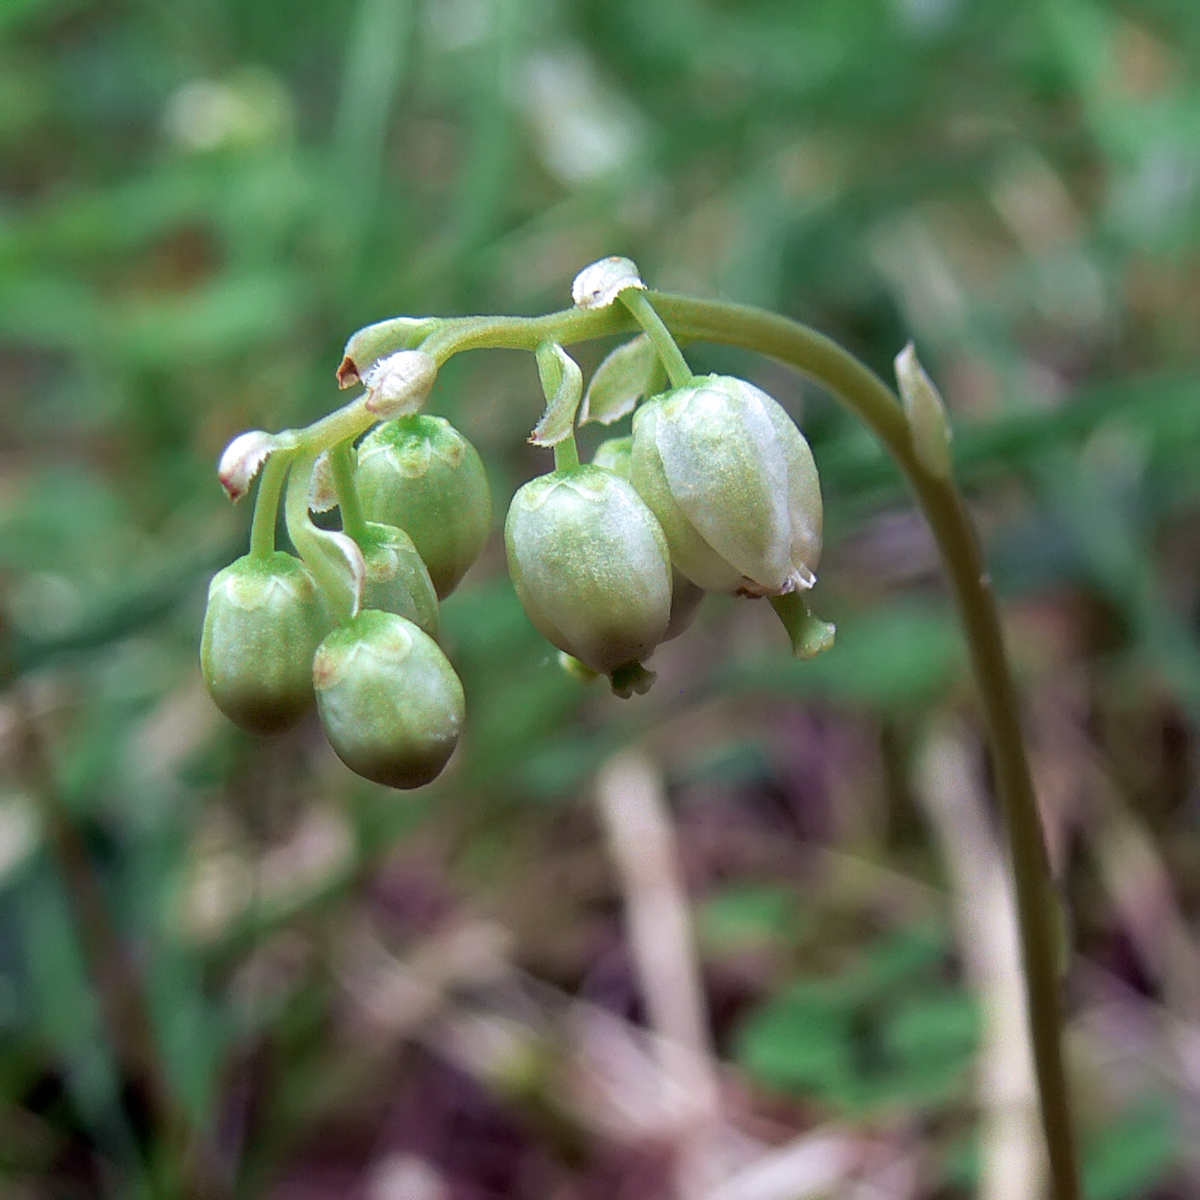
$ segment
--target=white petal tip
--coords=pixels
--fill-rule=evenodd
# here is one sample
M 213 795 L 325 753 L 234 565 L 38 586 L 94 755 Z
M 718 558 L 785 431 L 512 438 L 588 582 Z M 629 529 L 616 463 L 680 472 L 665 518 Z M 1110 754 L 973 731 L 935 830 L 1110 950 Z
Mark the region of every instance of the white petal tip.
M 575 278 L 572 288 L 572 296 L 575 306 L 582 309 L 598 309 L 606 307 L 613 303 L 622 291 L 632 288 L 645 289 L 636 265 L 630 259 L 618 256 L 613 256 L 598 261 L 583 269 Z
M 806 565 L 801 564 L 790 572 L 785 582 L 782 594 L 788 594 L 793 592 L 810 590 L 816 585 L 817 577 Z
M 338 499 L 328 452 L 323 452 L 317 459 L 314 465 L 310 483 L 308 506 L 310 511 L 320 513 L 328 512 L 338 504 Z
M 401 350 L 379 360 L 366 373 L 363 380 L 367 390 L 365 409 L 384 420 L 412 414 L 420 410 L 431 391 L 437 375 L 437 364 L 432 355 L 420 350 Z
M 235 502 L 245 495 L 254 479 L 270 454 L 280 447 L 280 438 L 259 429 L 241 434 L 231 442 L 222 455 L 218 465 L 218 477 L 231 500 Z
M 911 376 L 915 371 L 922 371 L 916 352 L 914 342 L 910 340 L 905 346 L 895 357 L 894 364 L 897 377 Z

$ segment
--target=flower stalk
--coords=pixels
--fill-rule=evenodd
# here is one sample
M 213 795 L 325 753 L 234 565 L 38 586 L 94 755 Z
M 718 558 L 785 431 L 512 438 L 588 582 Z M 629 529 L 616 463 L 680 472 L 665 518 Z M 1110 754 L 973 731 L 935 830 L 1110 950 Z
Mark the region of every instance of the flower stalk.
M 692 382 L 694 376 L 675 339 L 647 297 L 643 289 L 630 288 L 620 293 L 619 300 L 623 303 L 646 334 L 655 349 L 673 387 L 682 387 Z
M 533 352 L 547 340 L 562 345 L 646 328 L 627 307 L 629 296 L 656 315 L 672 339 L 715 342 L 763 354 L 788 364 L 826 388 L 872 429 L 904 474 L 933 535 L 962 622 L 985 721 L 1017 900 L 1030 1031 L 1054 1200 L 1079 1200 L 1082 1195 L 1062 1052 L 1062 1018 L 1059 983 L 1057 900 L 1052 890 L 1043 834 L 1021 729 L 1018 699 L 1007 659 L 996 601 L 975 528 L 953 477 L 929 468 L 930 455 L 920 455 L 903 404 L 878 376 L 829 338 L 790 319 L 752 307 L 641 290 L 620 295 L 624 303 L 598 308 L 574 308 L 537 318 L 471 317 L 442 320 L 423 347 L 441 363 L 463 349 L 506 348 Z M 342 374 L 359 374 L 371 364 L 354 359 L 359 346 L 380 355 L 394 349 L 382 324 L 355 335 L 348 346 Z
M 259 561 L 266 561 L 274 553 L 276 546 L 276 530 L 279 505 L 291 460 L 291 452 L 279 451 L 272 455 L 263 466 L 252 521 L 249 552 L 251 557 Z
M 344 533 L 361 543 L 366 535 L 366 524 L 355 481 L 351 442 L 346 440 L 339 443 L 328 452 Z
M 293 540 L 322 583 L 335 568 L 321 557 L 318 532 L 307 519 L 307 479 L 318 453 L 341 446 L 331 457 L 342 500 L 344 529 L 361 520 L 352 491 L 340 485 L 350 461 L 342 452 L 381 417 L 417 411 L 437 369 L 455 354 L 470 349 L 502 348 L 537 353 L 549 405 L 533 441 L 553 447 L 558 470 L 579 466 L 572 428 L 580 399 L 577 369 L 562 349 L 576 342 L 627 332 L 644 332 L 676 389 L 694 383 L 677 342 L 710 341 L 761 353 L 788 364 L 828 389 L 874 431 L 906 477 L 934 536 L 964 630 L 982 706 L 1003 815 L 1019 918 L 1029 1023 L 1054 1200 L 1080 1200 L 1081 1193 L 1061 1046 L 1057 902 L 1051 885 L 1042 830 L 1021 730 L 1018 699 L 1006 656 L 996 602 L 975 528 L 950 470 L 949 432 L 937 393 L 910 353 L 898 362 L 903 403 L 879 377 L 829 338 L 786 318 L 756 308 L 647 291 L 628 259 L 605 259 L 589 268 L 576 280 L 574 308 L 537 318 L 485 317 L 385 321 L 359 331 L 350 339 L 337 378 L 344 387 L 364 380 L 368 393 L 305 429 L 287 434 L 290 454 L 275 454 L 264 469 L 254 540 L 255 553 L 264 553 L 284 475 L 291 466 L 287 517 Z M 777 608 L 800 656 L 820 651 L 832 639 L 832 628 L 814 618 L 792 588 L 775 588 Z M 614 420 L 637 401 L 632 382 L 607 399 L 604 420 Z M 642 681 L 622 681 L 620 690 L 641 690 Z M 598 659 L 591 669 L 612 670 L 612 663 Z

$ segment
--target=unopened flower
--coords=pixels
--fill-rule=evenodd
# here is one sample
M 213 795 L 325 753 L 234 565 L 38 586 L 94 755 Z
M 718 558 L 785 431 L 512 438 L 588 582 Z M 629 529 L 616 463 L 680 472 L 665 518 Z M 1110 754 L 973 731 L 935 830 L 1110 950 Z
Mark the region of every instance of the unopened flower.
M 279 733 L 296 723 L 313 704 L 312 665 L 314 652 L 331 625 L 331 616 L 307 567 L 293 556 L 277 551 L 264 559 L 246 555 L 218 573 L 210 584 L 201 643 L 201 670 L 211 697 L 224 714 L 247 731 L 259 734 Z
M 583 309 L 595 309 L 607 307 L 615 301 L 621 292 L 630 288 L 645 289 L 636 265 L 630 259 L 618 256 L 611 256 L 592 263 L 581 271 L 573 281 L 572 297 L 576 306 Z
M 741 379 L 711 375 L 656 397 L 641 407 L 634 417 L 630 480 L 661 523 L 676 567 L 703 590 L 761 595 L 779 595 L 813 586 L 822 543 L 822 504 L 815 465 L 808 444 L 784 410 L 766 393 Z
M 518 596 L 532 623 L 549 641 L 595 671 L 609 676 L 641 663 L 664 637 L 671 608 L 671 575 L 667 543 L 658 522 L 630 484 L 610 472 L 592 465 L 544 475 L 524 485 L 514 497 L 504 529 L 510 572 Z
M 661 640 L 665 642 L 675 639 L 691 625 L 704 594 L 702 589 L 673 567 L 672 574 L 672 596 L 669 623 Z M 624 436 L 605 440 L 597 446 L 592 458 L 592 464 L 610 471 L 628 481 L 631 473 L 632 437 Z
M 462 683 L 437 643 L 416 625 L 397 614 L 368 609 L 329 634 L 321 644 L 312 663 L 312 679 L 322 722 L 333 749 L 347 766 L 362 777 L 390 787 L 408 789 L 431 782 L 441 772 L 455 749 L 464 718 L 465 706 Z
M 490 533 L 492 515 L 490 495 L 483 464 L 475 448 L 444 418 L 421 415 L 390 422 L 369 433 L 358 449 L 356 479 L 364 514 L 371 520 L 399 527 L 411 538 L 428 569 L 439 599 L 448 596 L 480 554 Z
M 365 531 L 358 539 L 365 566 L 361 608 L 395 613 L 411 621 L 430 636 L 436 636 L 438 627 L 438 599 L 428 571 L 411 538 L 397 527 L 368 521 Z

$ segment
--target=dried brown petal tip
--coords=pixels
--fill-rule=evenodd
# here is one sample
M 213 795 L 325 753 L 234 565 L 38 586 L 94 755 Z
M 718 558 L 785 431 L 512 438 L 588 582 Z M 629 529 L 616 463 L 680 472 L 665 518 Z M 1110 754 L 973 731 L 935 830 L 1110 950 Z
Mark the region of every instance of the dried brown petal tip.
M 343 360 L 336 373 L 336 378 L 339 388 L 344 390 L 357 384 L 361 381 L 357 366 L 348 355 Z

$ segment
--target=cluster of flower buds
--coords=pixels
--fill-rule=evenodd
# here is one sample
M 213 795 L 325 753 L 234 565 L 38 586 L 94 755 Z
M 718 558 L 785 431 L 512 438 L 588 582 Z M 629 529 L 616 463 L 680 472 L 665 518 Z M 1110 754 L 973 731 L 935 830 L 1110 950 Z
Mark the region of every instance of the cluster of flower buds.
M 538 353 L 549 407 L 532 440 L 538 444 L 571 445 L 552 473 L 526 484 L 515 496 L 505 525 L 509 567 L 519 598 L 534 625 L 572 660 L 568 666 L 608 676 L 617 695 L 646 690 L 653 678 L 643 663 L 655 646 L 684 631 L 705 591 L 771 598 L 800 656 L 809 656 L 831 644 L 833 628 L 811 616 L 802 594 L 813 586 L 822 543 L 822 503 L 815 465 L 808 444 L 779 403 L 744 380 L 723 376 L 687 377 L 677 386 L 654 395 L 658 356 L 653 340 L 644 335 L 616 349 L 599 367 L 584 397 L 568 385 L 574 376 L 560 347 Z M 607 259 L 590 267 L 575 282 L 578 307 L 603 308 L 644 287 L 628 259 Z M 583 419 L 611 423 L 635 408 L 632 436 L 602 443 L 588 466 L 577 463 L 572 436 L 575 411 L 582 401 Z
M 439 322 L 401 319 L 383 324 L 404 348 L 363 359 L 364 395 L 307 431 L 272 435 L 256 431 L 235 439 L 222 459 L 218 474 L 235 500 L 262 471 L 250 553 L 218 574 L 211 584 L 201 648 L 203 675 L 220 710 L 249 731 L 268 735 L 292 727 L 315 705 L 332 748 L 352 771 L 398 789 L 420 786 L 437 776 L 454 750 L 464 716 L 463 686 L 437 643 L 438 609 L 482 551 L 492 526 L 488 485 L 478 453 L 445 419 L 420 413 L 436 377 L 437 360 L 419 345 L 433 345 Z M 802 595 L 813 586 L 821 545 L 822 504 L 809 444 L 773 398 L 745 381 L 723 376 L 694 377 L 649 303 L 632 262 L 608 258 L 580 273 L 574 288 L 576 307 L 595 310 L 623 302 L 646 331 L 605 358 L 585 391 L 580 367 L 552 340 L 537 348 L 537 363 L 548 406 L 530 441 L 554 449 L 555 469 L 518 489 L 506 517 L 505 542 L 513 587 L 533 625 L 562 652 L 563 665 L 580 677 L 607 676 L 618 696 L 647 690 L 654 678 L 644 665 L 656 646 L 685 630 L 706 590 L 770 598 L 802 656 L 829 645 L 833 629 L 810 615 Z M 591 463 L 580 464 L 574 436 L 577 419 L 610 423 L 632 412 L 632 435 L 603 442 Z M 288 529 L 298 557 L 275 550 L 275 511 L 286 480 Z M 338 505 L 342 531 L 318 528 L 310 514 Z M 345 385 L 360 381 L 359 362 L 348 355 L 338 378 Z M 664 390 L 665 369 L 676 385 Z
M 416 788 L 437 777 L 455 749 L 465 712 L 462 683 L 437 642 L 439 600 L 450 594 L 481 551 L 491 528 L 490 496 L 480 455 L 447 421 L 415 413 L 434 381 L 427 363 L 404 362 L 417 352 L 403 351 L 380 364 L 360 400 L 362 420 L 400 413 L 368 434 L 355 453 L 348 440 L 326 455 L 305 454 L 296 435 L 246 434 L 229 446 L 218 472 L 234 500 L 244 493 L 261 468 L 264 472 L 250 553 L 217 574 L 210 586 L 201 644 L 202 673 L 214 702 L 232 721 L 255 734 L 280 734 L 316 708 L 330 745 L 347 766 L 367 779 L 396 788 Z M 274 550 L 275 505 L 288 474 L 288 529 L 300 557 Z M 319 529 L 309 514 L 341 505 L 342 532 Z

